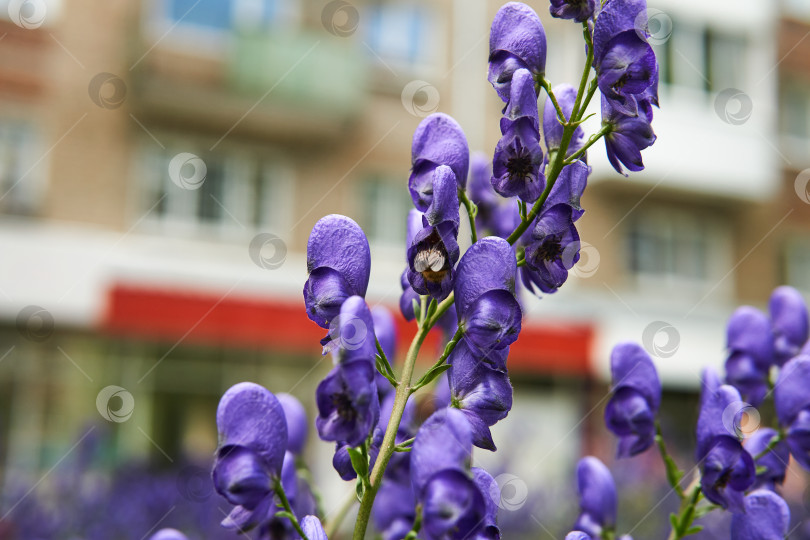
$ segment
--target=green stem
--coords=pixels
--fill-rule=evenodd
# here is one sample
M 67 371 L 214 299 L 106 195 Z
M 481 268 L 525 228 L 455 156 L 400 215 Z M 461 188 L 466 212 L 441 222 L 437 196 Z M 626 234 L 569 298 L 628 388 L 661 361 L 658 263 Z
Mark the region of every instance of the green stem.
M 427 373 L 443 365 L 463 335 L 463 330 L 460 325 L 446 346 L 442 354 L 435 364 L 425 373 Z M 422 386 L 418 384 L 410 390 L 412 394 Z
M 390 377 L 395 378 L 395 374 L 391 365 L 379 341 L 375 335 L 375 339 L 377 351 L 382 360 L 383 367 L 384 367 Z
M 668 537 L 668 540 L 678 540 L 695 533 L 690 533 L 690 529 L 695 516 L 695 511 L 702 494 L 700 480 L 700 476 L 697 475 L 688 489 L 689 495 L 682 500 L 676 520 L 678 525 L 673 527 Z
M 295 515 L 292 510 L 281 483 L 280 479 L 274 479 L 274 490 L 280 501 L 282 506 L 287 514 L 294 528 L 303 540 L 308 540 L 308 538 L 302 529 Z
M 365 535 L 375 497 L 382 481 L 383 474 L 396 446 L 395 439 L 407 401 L 410 395 L 410 385 L 418 353 L 434 321 L 442 310 L 442 305 L 440 304 L 433 319 L 420 326 L 412 342 L 405 359 L 399 386 L 397 387 L 390 419 L 387 426 L 377 460 L 370 476 L 370 486 L 365 490 L 359 508 L 353 536 L 353 540 L 363 540 Z M 449 304 L 443 310 L 449 309 Z
M 766 455 L 770 452 L 776 447 L 778 443 L 782 441 L 784 437 L 784 433 L 781 429 L 774 438 L 773 437 L 765 449 L 764 449 L 755 456 L 753 458 L 754 461 L 757 461 Z
M 555 109 L 560 123 L 564 124 L 568 122 L 568 120 L 565 116 L 564 112 L 559 104 L 557 99 L 551 88 L 550 82 L 543 77 L 538 83 L 540 87 L 541 87 L 545 90 Z
M 468 197 L 465 191 L 459 188 L 458 192 L 460 201 L 465 207 L 468 215 L 471 233 L 471 239 L 473 244 L 477 242 L 477 231 L 475 221 L 475 217 L 477 214 L 477 207 Z
M 655 441 L 665 466 L 667 479 L 670 485 L 676 492 L 680 499 L 684 499 L 685 495 L 683 490 L 680 486 L 680 481 L 683 474 L 677 467 L 674 461 L 668 453 L 661 429 L 660 423 L 656 420 L 655 425 L 656 432 Z

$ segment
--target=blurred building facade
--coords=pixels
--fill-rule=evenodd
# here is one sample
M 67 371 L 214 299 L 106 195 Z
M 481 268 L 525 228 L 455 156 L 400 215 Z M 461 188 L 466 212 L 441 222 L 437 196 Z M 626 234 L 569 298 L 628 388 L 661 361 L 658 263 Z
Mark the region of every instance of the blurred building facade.
M 313 224 L 323 215 L 339 212 L 355 218 L 369 235 L 373 256 L 369 302 L 397 309 L 402 268 L 411 135 L 423 116 L 437 110 L 454 115 L 465 129 L 472 149 L 491 154 L 498 139 L 501 104 L 486 81 L 489 24 L 500 3 L 491 1 L 150 0 L 100 3 L 87 0 L 36 1 L 20 13 L 8 2 L 0 26 L 0 243 L 6 262 L 0 269 L 0 316 L 5 321 L 0 376 L 1 456 L 7 470 L 31 474 L 57 461 L 82 433 L 85 418 L 111 417 L 120 457 L 151 455 L 168 463 L 184 452 L 208 456 L 216 445 L 213 412 L 220 394 L 231 384 L 247 379 L 300 396 L 312 413 L 314 388 L 328 369 L 316 345 L 323 332 L 307 320 L 302 304 L 306 239 Z M 562 291 L 541 300 L 526 297 L 527 322 L 510 358 L 517 395 L 514 416 L 532 418 L 533 411 L 544 410 L 542 423 L 497 426 L 503 441 L 521 435 L 539 454 L 514 453 L 512 466 L 567 483 L 567 469 L 583 442 L 570 428 L 603 397 L 610 348 L 619 340 L 642 341 L 652 353 L 668 387 L 693 392 L 702 365 L 723 363 L 724 322 L 737 303 L 764 304 L 772 287 L 787 282 L 810 294 L 807 192 L 797 197 L 795 178 L 807 165 L 810 132 L 810 42 L 803 43 L 809 17 L 806 2 L 786 1 L 782 18 L 769 2 L 711 2 L 662 0 L 650 3 L 651 29 L 661 68 L 660 108 L 653 123 L 659 139 L 644 155 L 646 170 L 625 179 L 612 171 L 599 144 L 589 154 L 594 173 L 583 201 L 583 258 Z M 529 1 L 546 23 L 549 42 L 548 78 L 554 83 L 577 81 L 582 63 L 578 26 L 549 18 L 545 2 Z M 127 402 L 97 403 L 99 392 L 112 384 L 134 397 L 132 416 L 114 417 Z M 330 444 L 311 450 L 328 464 Z

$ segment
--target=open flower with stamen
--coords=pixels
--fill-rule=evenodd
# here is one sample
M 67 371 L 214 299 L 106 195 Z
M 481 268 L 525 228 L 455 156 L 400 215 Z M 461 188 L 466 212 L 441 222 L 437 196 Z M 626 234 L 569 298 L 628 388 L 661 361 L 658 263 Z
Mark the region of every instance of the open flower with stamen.
M 526 267 L 521 274 L 523 282 L 527 289 L 533 292 L 535 287 L 545 293 L 553 293 L 567 281 L 569 271 L 580 259 L 580 238 L 574 223 L 574 209 L 568 204 L 557 204 L 544 211 L 539 217 L 532 233 L 530 242 L 526 245 L 525 252 Z
M 496 192 L 504 197 L 516 196 L 525 202 L 532 203 L 542 194 L 546 184 L 541 168 L 543 164 L 543 151 L 540 145 L 539 118 L 537 98 L 531 73 L 525 69 L 520 69 L 515 72 L 511 85 L 511 95 L 500 123 L 502 137 L 497 144 L 494 155 L 492 185 Z
M 441 302 L 452 291 L 455 273 L 454 268 L 459 256 L 459 247 L 457 241 L 459 222 L 459 206 L 455 175 L 448 166 L 441 166 L 435 169 L 433 177 L 433 199 L 422 217 L 422 229 L 416 233 L 408 247 L 407 254 L 409 264 L 408 273 L 408 280 L 415 292 L 422 295 L 429 295 Z

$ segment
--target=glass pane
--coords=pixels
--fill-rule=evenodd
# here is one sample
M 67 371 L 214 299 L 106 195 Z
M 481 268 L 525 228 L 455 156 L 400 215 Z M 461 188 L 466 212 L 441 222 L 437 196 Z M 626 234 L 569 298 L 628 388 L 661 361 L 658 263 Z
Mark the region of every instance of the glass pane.
M 746 43 L 742 36 L 712 32 L 709 39 L 710 49 L 710 63 L 711 67 L 710 80 L 712 91 L 719 91 L 729 88 L 740 88 L 744 83 L 744 62 Z
M 202 185 L 197 191 L 199 198 L 199 203 L 197 209 L 198 218 L 202 221 L 216 222 L 222 220 L 224 212 L 222 206 L 224 182 L 224 164 L 220 159 L 205 159 L 207 170 L 206 177 Z
M 202 26 L 217 29 L 227 29 L 231 27 L 232 23 L 232 0 L 168 0 L 168 15 L 171 21 Z
M 705 87 L 705 73 L 704 34 L 702 29 L 685 23 L 680 23 L 673 28 L 671 64 L 673 83 L 677 85 L 701 89 Z

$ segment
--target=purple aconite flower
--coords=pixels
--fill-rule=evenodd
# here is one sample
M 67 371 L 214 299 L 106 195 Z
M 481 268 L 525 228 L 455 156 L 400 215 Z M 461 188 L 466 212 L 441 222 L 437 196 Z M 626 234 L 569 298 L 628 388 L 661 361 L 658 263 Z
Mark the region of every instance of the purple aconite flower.
M 328 540 L 327 536 L 319 519 L 312 515 L 306 515 L 301 522 L 301 527 L 308 540 Z
M 416 501 L 411 482 L 400 482 L 388 479 L 384 479 L 381 485 L 372 510 L 372 518 L 376 527 L 382 534 L 384 540 L 402 540 L 411 529 L 416 516 Z
M 572 213 L 572 219 L 575 223 L 584 213 L 584 209 L 581 206 L 581 198 L 587 185 L 587 179 L 591 172 L 591 168 L 583 162 L 579 160 L 563 168 L 550 192 L 546 201 L 543 206 L 550 209 L 559 204 L 565 204 L 571 207 Z
M 483 528 L 486 515 L 486 505 L 484 497 L 475 482 L 464 472 L 453 469 L 443 469 L 432 476 L 427 482 L 421 494 L 421 501 L 423 512 L 423 533 L 426 539 L 433 540 L 475 538 L 478 531 Z
M 307 246 L 307 268 L 309 275 L 304 287 L 304 298 L 308 317 L 321 327 L 328 328 L 331 321 L 338 313 L 344 300 L 353 295 L 365 296 L 369 280 L 371 259 L 368 241 L 361 228 L 351 219 L 341 215 L 333 214 L 325 217 L 318 221 L 310 234 Z
M 649 89 L 657 84 L 658 70 L 655 55 L 646 38 L 646 0 L 607 0 L 596 20 L 593 33 L 594 65 L 596 69 L 598 85 L 605 99 L 609 100 L 613 108 L 628 116 L 638 116 L 638 101 L 646 98 Z
M 297 455 L 302 455 L 307 439 L 309 423 L 305 409 L 299 400 L 290 394 L 282 393 L 275 395 L 284 411 L 286 421 L 288 436 L 287 450 Z
M 582 531 L 595 538 L 602 538 L 602 529 L 613 530 L 616 522 L 617 508 L 617 497 L 615 484 L 609 469 L 598 459 L 592 456 L 581 458 L 577 466 L 577 489 L 579 496 L 580 514 L 574 527 L 577 531 Z
M 375 380 L 376 369 L 371 362 L 363 360 L 354 360 L 337 365 L 319 385 L 316 391 L 316 399 L 319 415 L 316 419 L 316 425 L 320 438 L 325 441 L 344 441 L 351 446 L 360 446 L 372 432 L 379 417 L 379 400 Z
M 806 470 L 810 470 L 810 391 L 810 355 L 802 354 L 789 361 L 782 367 L 774 387 L 774 404 L 780 425 L 787 430 L 787 443 L 791 453 L 798 463 Z
M 511 86 L 511 95 L 500 123 L 502 136 L 497 144 L 494 155 L 492 185 L 496 192 L 504 197 L 516 196 L 526 202 L 532 203 L 538 199 L 545 187 L 545 178 L 542 173 L 543 153 L 540 143 L 539 120 L 537 98 L 531 73 L 525 69 L 519 69 L 514 74 Z
M 459 210 L 458 193 L 453 172 L 448 166 L 441 166 L 434 170 L 433 185 L 433 200 L 422 218 L 422 228 L 414 236 L 407 249 L 408 265 L 408 280 L 415 292 L 422 295 L 429 295 L 441 302 L 452 291 L 455 274 L 454 266 L 458 260 L 460 250 L 457 242 L 459 222 Z
M 808 309 L 801 294 L 796 289 L 786 286 L 776 288 L 770 297 L 769 309 L 772 325 L 775 362 L 780 366 L 799 353 L 802 347 L 808 340 Z
M 738 389 L 742 397 L 754 406 L 758 406 L 763 400 L 768 391 L 768 374 L 773 361 L 773 343 L 770 321 L 764 313 L 750 306 L 741 306 L 734 311 L 727 324 L 727 347 L 729 354 L 725 364 L 726 374 L 726 382 Z
M 328 334 L 321 342 L 324 347 L 324 354 L 328 351 L 334 352 L 338 363 L 343 363 L 358 359 L 367 361 L 373 364 L 377 353 L 373 317 L 364 299 L 359 296 L 353 296 L 346 299 L 340 308 L 339 315 L 331 321 Z
M 490 350 L 508 348 L 517 338 L 521 327 L 522 311 L 515 296 L 516 260 L 511 246 L 504 239 L 496 237 L 488 237 L 479 240 L 467 250 L 458 265 L 455 287 L 455 301 L 458 313 L 459 326 L 463 328 L 464 338 L 472 351 L 477 354 L 486 356 Z
M 420 212 L 425 212 L 431 204 L 434 191 L 434 170 L 441 165 L 449 166 L 455 176 L 455 181 L 460 189 L 465 189 L 469 165 L 469 151 L 467 141 L 463 131 L 457 122 L 451 117 L 442 113 L 435 113 L 428 116 L 420 123 L 413 136 L 412 149 L 412 169 L 408 184 L 414 205 Z
M 580 23 L 584 22 L 593 16 L 595 8 L 595 0 L 551 0 L 550 11 L 552 16 L 563 19 L 572 19 Z
M 420 493 L 431 476 L 444 469 L 451 469 L 463 471 L 469 469 L 472 449 L 472 431 L 466 416 L 457 409 L 447 408 L 436 411 L 423 423 L 416 434 L 411 453 L 411 478 L 416 494 Z
M 500 531 L 497 525 L 497 515 L 501 498 L 501 490 L 496 481 L 488 472 L 481 468 L 477 467 L 473 467 L 471 471 L 473 474 L 473 479 L 484 498 L 486 510 L 483 523 L 484 529 L 478 538 L 481 540 L 500 540 Z
M 569 270 L 580 260 L 580 238 L 574 223 L 574 210 L 569 204 L 557 204 L 545 210 L 540 215 L 532 232 L 530 241 L 525 249 L 526 267 L 522 273 L 522 280 L 527 289 L 533 292 L 535 285 L 541 292 L 554 293 L 567 279 Z
M 733 512 L 743 512 L 743 493 L 755 482 L 755 467 L 752 457 L 741 445 L 739 424 L 746 407 L 736 389 L 726 384 L 714 389 L 709 384 L 704 384 L 704 394 L 701 398 L 701 407 L 697 424 L 697 440 L 696 457 L 701 469 L 701 485 L 704 494 L 709 501 Z
M 592 540 L 591 536 L 584 532 L 580 531 L 572 531 L 566 535 L 565 540 Z
M 506 359 L 509 348 L 493 350 L 488 354 L 488 358 L 481 358 L 470 350 L 466 343 L 462 341 L 456 345 L 448 360 L 451 366 L 447 373 L 451 394 L 451 403 L 466 415 L 471 427 L 474 445 L 492 451 L 496 450 L 489 428 L 496 423 L 506 417 L 512 406 L 512 389 L 506 370 Z
M 519 69 L 527 69 L 535 79 L 540 79 L 545 74 L 546 55 L 547 49 L 545 31 L 537 14 L 528 5 L 518 2 L 509 2 L 501 7 L 493 21 L 490 33 L 489 64 L 488 79 L 502 100 L 506 103 L 510 99 L 513 74 Z
M 744 500 L 745 512 L 733 515 L 731 522 L 731 537 L 735 540 L 782 540 L 787 537 L 790 521 L 790 512 L 787 503 L 774 492 L 766 490 L 756 490 L 748 494 Z
M 551 98 L 545 100 L 543 115 L 543 132 L 548 152 L 556 152 L 561 144 L 564 129 L 559 119 Z M 569 84 L 560 84 L 552 89 L 563 112 L 566 116 L 566 120 L 570 120 L 576 100 L 577 90 Z M 584 132 L 580 125 L 575 129 L 568 146 L 567 156 L 571 155 L 581 148 L 583 144 Z
M 626 176 L 622 168 L 622 164 L 629 170 L 635 172 L 643 170 L 644 166 L 640 152 L 655 143 L 656 137 L 651 127 L 652 115 L 643 113 L 636 116 L 629 116 L 616 109 L 606 97 L 602 95 L 602 120 L 603 126 L 609 126 L 610 130 L 604 137 L 608 159 L 616 171 Z
M 274 483 L 279 482 L 287 444 L 287 427 L 283 407 L 273 394 L 257 384 L 245 382 L 231 387 L 221 398 L 217 411 L 217 426 L 219 434 L 219 442 L 213 472 L 214 485 L 218 493 L 237 507 L 223 520 L 222 525 L 229 528 L 249 529 L 265 518 L 273 500 Z
M 779 441 L 775 446 L 760 458 L 756 460 L 757 469 L 764 468 L 757 473 L 753 489 L 762 488 L 773 490 L 776 484 L 782 484 L 785 478 L 786 470 L 790 455 L 789 449 L 785 441 Z M 757 456 L 766 450 L 778 433 L 772 428 L 760 428 L 744 441 L 744 447 L 750 455 Z
M 624 343 L 614 347 L 611 356 L 612 394 L 605 411 L 606 426 L 619 438 L 617 454 L 619 458 L 631 457 L 645 451 L 653 444 L 655 436 L 655 418 L 660 406 L 662 387 L 654 364 L 644 349 L 635 343 Z

